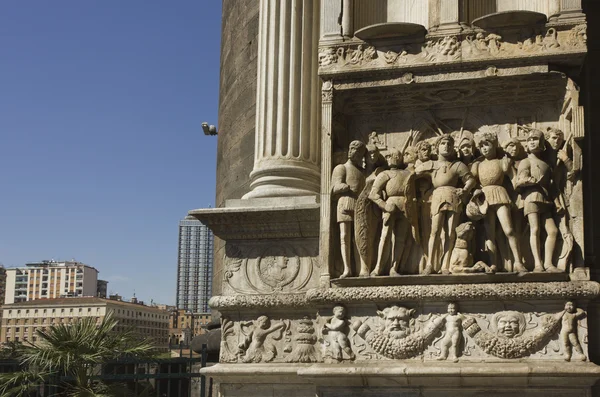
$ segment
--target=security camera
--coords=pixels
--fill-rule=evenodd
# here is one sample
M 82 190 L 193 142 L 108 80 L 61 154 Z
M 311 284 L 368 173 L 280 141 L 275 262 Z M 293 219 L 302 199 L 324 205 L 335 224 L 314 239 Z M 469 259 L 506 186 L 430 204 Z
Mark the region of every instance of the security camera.
M 204 132 L 205 135 L 211 135 L 213 136 L 218 134 L 216 127 L 214 125 L 210 125 L 206 122 L 203 122 L 202 124 L 202 128 Z

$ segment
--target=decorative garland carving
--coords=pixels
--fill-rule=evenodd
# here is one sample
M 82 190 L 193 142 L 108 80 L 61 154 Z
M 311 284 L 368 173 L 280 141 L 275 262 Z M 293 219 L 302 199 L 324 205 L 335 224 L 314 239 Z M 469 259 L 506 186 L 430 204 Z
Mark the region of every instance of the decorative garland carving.
M 411 358 L 423 353 L 425 349 L 432 341 L 441 328 L 443 321 L 441 317 L 436 318 L 427 324 L 423 331 L 416 333 L 413 332 L 409 323 L 412 324 L 412 317 L 414 313 L 414 309 L 407 309 L 403 307 L 393 306 L 377 313 L 386 320 L 386 327 L 381 330 L 374 330 L 366 323 L 356 322 L 353 327 L 358 335 L 363 338 L 374 351 L 383 356 L 392 359 L 406 359 Z
M 541 327 L 535 334 L 527 336 L 516 335 L 509 337 L 500 335 L 495 335 L 481 330 L 475 319 L 469 317 L 463 324 L 465 332 L 487 353 L 497 357 L 510 359 L 521 358 L 528 356 L 540 350 L 548 344 L 554 334 L 558 331 L 562 314 L 561 312 L 558 316 L 547 316 Z

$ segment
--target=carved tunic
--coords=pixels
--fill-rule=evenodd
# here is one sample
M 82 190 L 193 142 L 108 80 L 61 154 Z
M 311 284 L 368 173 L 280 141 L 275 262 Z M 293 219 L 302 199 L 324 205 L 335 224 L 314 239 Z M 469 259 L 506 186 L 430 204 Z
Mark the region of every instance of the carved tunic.
M 407 191 L 410 187 L 409 180 L 412 174 L 410 171 L 404 170 L 388 170 L 377 176 L 371 192 L 371 196 L 375 197 L 375 201 L 380 207 L 384 206 L 383 192 L 387 198 L 384 203 L 392 203 L 400 212 L 405 212 L 405 208 Z
M 475 168 L 485 196 L 485 199 L 489 205 L 503 205 L 511 203 L 511 199 L 506 190 L 502 185 L 504 179 L 503 160 L 497 159 L 492 159 L 490 160 L 486 160 L 476 163 Z
M 349 160 L 346 163 L 336 166 L 333 171 L 332 176 L 332 193 L 340 195 L 337 206 L 337 222 L 349 222 L 353 221 L 353 216 L 356 203 L 358 196 L 365 186 L 365 177 L 362 170 Z M 349 190 L 344 191 L 345 186 L 349 186 Z
M 432 176 L 432 182 L 435 189 L 432 195 L 431 216 L 434 216 L 443 211 L 459 212 L 461 208 L 461 199 L 456 191 L 459 180 L 465 183 L 473 177 L 466 165 L 459 161 L 452 162 L 446 161 L 437 161 L 431 165 L 433 169 Z
M 541 207 L 547 207 L 550 203 L 548 196 L 548 189 L 550 185 L 552 171 L 550 167 L 547 163 L 533 155 L 531 155 L 520 162 L 517 175 L 517 183 L 519 184 L 522 194 L 524 206 L 524 212 L 525 216 L 531 213 L 536 213 L 541 212 Z

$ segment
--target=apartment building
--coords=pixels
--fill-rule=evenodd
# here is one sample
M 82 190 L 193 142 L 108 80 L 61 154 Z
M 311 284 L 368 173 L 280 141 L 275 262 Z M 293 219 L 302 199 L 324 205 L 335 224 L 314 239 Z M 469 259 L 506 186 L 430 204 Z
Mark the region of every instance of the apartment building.
M 98 283 L 98 270 L 91 266 L 75 261 L 65 261 L 43 260 L 45 261 L 28 263 L 23 267 L 12 268 L 6 269 L 6 292 L 3 302 L 8 304 L 40 299 L 52 299 L 67 296 L 98 296 L 98 286 L 106 288 L 106 282 Z
M 206 333 L 206 326 L 211 320 L 211 313 L 194 313 L 187 311 L 184 309 L 179 309 L 170 311 L 169 331 L 170 345 L 177 345 L 182 342 L 185 345 L 189 345 L 194 336 L 200 335 Z
M 157 348 L 164 351 L 168 350 L 170 317 L 169 312 L 157 308 L 136 303 L 93 297 L 70 297 L 66 298 L 43 299 L 7 304 L 2 307 L 2 315 L 0 333 L 0 343 L 5 343 L 11 341 L 26 341 L 34 343 L 37 341 L 36 329 L 47 330 L 51 325 L 62 324 L 71 324 L 85 317 L 95 317 L 99 324 L 107 314 L 112 312 L 119 323 L 116 329 L 121 330 L 132 327 L 144 338 L 152 338 Z
M 205 225 L 191 216 L 187 216 L 179 222 L 179 239 L 178 258 L 176 304 L 177 308 L 186 310 L 193 313 L 204 313 L 209 311 L 208 301 L 212 295 L 213 237 L 211 230 Z

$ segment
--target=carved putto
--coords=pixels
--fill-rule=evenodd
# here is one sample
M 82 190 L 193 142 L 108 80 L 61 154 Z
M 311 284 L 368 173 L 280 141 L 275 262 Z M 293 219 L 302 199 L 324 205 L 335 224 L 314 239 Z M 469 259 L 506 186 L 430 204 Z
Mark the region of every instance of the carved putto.
M 277 356 L 277 349 L 268 339 L 280 340 L 282 336 L 282 330 L 286 327 L 282 321 L 272 325 L 268 317 L 263 315 L 253 322 L 242 324 L 242 327 L 252 327 L 247 332 L 243 341 L 239 345 L 239 352 L 242 362 L 249 363 L 270 362 Z
M 355 359 L 355 355 L 352 350 L 348 336 L 349 328 L 349 322 L 346 317 L 346 310 L 344 306 L 338 305 L 333 308 L 333 316 L 324 325 L 322 333 L 326 338 L 325 344 L 326 348 L 325 357 L 332 360 L 339 362 L 343 361 L 344 359 L 353 360 Z
M 586 315 L 584 311 L 578 308 L 576 308 L 574 302 L 568 301 L 565 305 L 565 309 L 562 315 L 562 325 L 560 333 L 560 338 L 564 351 L 564 357 L 565 361 L 571 361 L 573 349 L 579 354 L 581 361 L 586 361 L 587 358 L 581 346 L 578 335 L 578 324 L 579 320 L 584 318 Z

